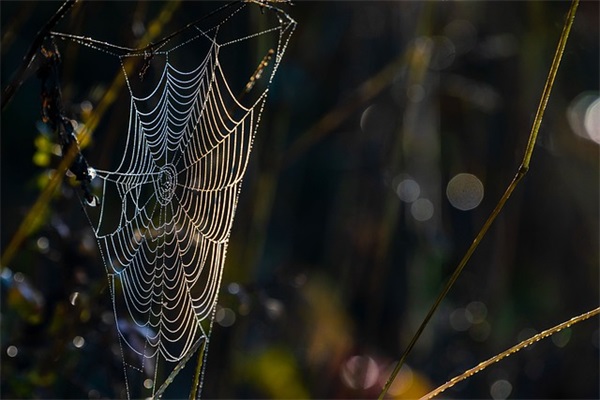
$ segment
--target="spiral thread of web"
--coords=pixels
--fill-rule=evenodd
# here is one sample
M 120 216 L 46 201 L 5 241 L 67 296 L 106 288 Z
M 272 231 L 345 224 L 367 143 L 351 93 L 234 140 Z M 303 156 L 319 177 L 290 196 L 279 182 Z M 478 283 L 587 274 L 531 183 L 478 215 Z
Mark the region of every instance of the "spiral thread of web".
M 208 344 L 231 229 L 243 178 L 268 91 L 268 84 L 249 107 L 242 105 L 234 94 L 219 57 L 223 48 L 266 33 L 276 32 L 278 37 L 273 66 L 268 77 L 269 85 L 276 72 L 295 24 L 285 13 L 275 10 L 279 26 L 219 44 L 219 28 L 241 9 L 236 9 L 213 28 L 204 31 L 194 26 L 198 34 L 177 46 L 154 53 L 164 57 L 164 67 L 155 88 L 147 95 L 138 95 L 133 87 L 134 76 L 128 76 L 123 59 L 143 56 L 138 52 L 113 52 L 109 45 L 79 37 L 64 37 L 119 57 L 130 95 L 129 123 L 123 156 L 114 172 L 96 169 L 100 206 L 96 216 L 86 210 L 97 239 L 107 274 L 124 365 L 128 397 L 133 397 L 133 387 L 142 383 L 153 395 L 171 369 L 179 370 L 179 361 L 189 359 L 202 343 L 205 352 Z M 196 40 L 209 44 L 207 54 L 200 64 L 191 69 L 178 68 L 169 58 L 172 51 L 188 49 Z M 116 220 L 106 217 L 120 204 L 120 214 Z

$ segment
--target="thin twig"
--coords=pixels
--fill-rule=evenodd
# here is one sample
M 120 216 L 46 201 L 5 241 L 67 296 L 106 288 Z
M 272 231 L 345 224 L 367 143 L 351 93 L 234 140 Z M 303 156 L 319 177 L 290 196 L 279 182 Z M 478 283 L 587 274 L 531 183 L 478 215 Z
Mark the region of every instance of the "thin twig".
M 528 142 L 522 162 L 515 176 L 492 212 L 475 238 L 451 276 L 431 307 L 395 367 L 379 395 L 379 400 L 383 399 L 411 351 L 435 312 L 461 273 L 474 252 L 482 240 L 518 184 L 527 173 L 544 113 L 562 57 L 574 19 L 579 0 L 573 0 L 566 18 L 565 22 L 541 98 L 529 137 Z
M 23 82 L 24 76 L 32 63 L 38 50 L 41 46 L 46 38 L 54 27 L 74 5 L 79 0 L 66 0 L 63 4 L 51 18 L 42 28 L 37 34 L 28 51 L 24 57 L 19 68 L 5 89 L 2 93 L 1 102 L 1 111 L 5 108 L 12 98 Z
M 457 383 L 470 377 L 499 361 L 535 343 L 577 323 L 578 323 L 600 314 L 600 307 L 580 315 L 533 336 L 483 362 L 459 375 L 419 399 L 421 400 L 430 399 L 440 394 Z
M 61 161 L 34 204 L 28 212 L 14 235 L 2 254 L 0 264 L 3 268 L 9 264 L 21 245 L 24 239 L 30 235 L 33 227 L 37 226 L 38 219 L 42 218 L 43 212 L 55 191 L 59 186 L 67 170 L 73 161 L 78 152 L 77 146 L 71 146 L 68 152 L 64 154 Z M 110 106 L 116 99 L 118 94 L 125 84 L 125 80 L 120 70 L 115 77 L 88 121 L 87 121 L 78 137 L 79 143 L 85 142 L 91 135 Z M 180 4 L 177 2 L 168 2 L 162 10 L 172 10 L 166 13 L 161 12 L 155 20 L 163 26 L 165 22 L 163 15 L 171 15 L 173 9 Z M 141 40 L 142 43 L 149 43 L 161 30 L 149 30 L 147 34 Z M 134 68 L 135 58 L 130 58 L 124 61 L 124 67 L 126 71 L 130 71 Z

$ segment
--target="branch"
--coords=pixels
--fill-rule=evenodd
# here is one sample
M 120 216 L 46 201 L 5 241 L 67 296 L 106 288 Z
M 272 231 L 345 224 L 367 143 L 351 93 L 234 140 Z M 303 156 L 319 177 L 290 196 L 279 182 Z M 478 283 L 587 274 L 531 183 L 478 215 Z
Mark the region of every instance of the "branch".
M 46 38 L 54 27 L 74 5 L 79 0 L 66 0 L 63 4 L 52 17 L 37 34 L 28 51 L 24 57 L 22 62 L 19 68 L 5 89 L 2 93 L 1 102 L 1 111 L 5 108 L 21 85 L 22 85 L 25 73 L 29 68 L 33 61 L 38 50 L 41 46 Z

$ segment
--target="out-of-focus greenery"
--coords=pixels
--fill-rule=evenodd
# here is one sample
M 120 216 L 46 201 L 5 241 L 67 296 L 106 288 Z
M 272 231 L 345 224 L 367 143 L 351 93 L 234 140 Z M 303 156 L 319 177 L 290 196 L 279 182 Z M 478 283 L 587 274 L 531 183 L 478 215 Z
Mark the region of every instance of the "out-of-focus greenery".
M 444 281 L 454 267 L 517 169 L 569 3 L 559 2 L 300 2 L 285 8 L 299 23 L 271 89 L 242 191 L 229 247 L 219 307 L 234 312 L 234 324 L 214 324 L 203 395 L 208 398 L 374 398 Z M 575 134 L 569 111 L 581 93 L 599 94 L 599 2 L 582 1 L 553 92 L 530 170 L 419 342 L 390 393 L 397 398 L 413 398 L 532 334 L 597 306 L 599 295 L 599 144 Z M 73 186 L 65 182 L 11 263 L 1 267 L 1 397 L 6 398 L 111 398 L 123 395 L 122 363 L 102 261 Z M 447 396 L 465 398 L 599 398 L 598 321 L 590 321 L 515 355 L 447 392 Z M 32 72 L 1 117 L 1 242 L 3 250 L 38 195 L 49 171 L 59 160 L 40 119 L 40 83 Z M 82 2 L 57 26 L 57 30 L 132 46 L 162 8 L 160 2 Z M 63 47 L 63 95 L 69 116 L 81 122 L 118 71 L 101 52 L 89 60 L 77 46 Z M 56 2 L 1 2 L 1 80 L 4 88 L 38 30 L 60 5 Z M 84 150 L 91 166 L 109 162 L 113 147 L 126 135 L 129 109 L 125 92 Z M 462 172 L 474 174 L 483 183 L 485 195 L 480 205 L 471 211 L 456 210 L 445 197 L 449 179 Z M 207 13 L 215 4 L 184 1 L 162 29 L 166 34 Z M 399 183 L 410 181 L 414 191 L 399 197 Z M 181 387 L 171 395 L 185 397 L 189 387 Z M 265 54 L 248 48 L 258 61 Z M 260 30 L 260 19 L 247 22 Z

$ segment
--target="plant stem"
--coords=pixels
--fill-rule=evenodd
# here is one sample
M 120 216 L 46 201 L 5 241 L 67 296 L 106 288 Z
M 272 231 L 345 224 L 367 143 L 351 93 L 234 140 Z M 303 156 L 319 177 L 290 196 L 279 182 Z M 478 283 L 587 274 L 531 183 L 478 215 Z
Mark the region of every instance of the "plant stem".
M 519 169 L 490 215 L 485 222 L 451 276 L 431 307 L 389 377 L 378 398 L 383 399 L 411 351 L 420 337 L 425 328 L 443 300 L 463 270 L 467 263 L 493 223 L 518 184 L 529 170 L 529 166 L 546 106 L 548 101 L 574 19 L 579 0 L 573 0 L 568 13 L 545 85 L 530 134 L 524 156 Z
M 207 341 L 205 337 L 200 337 L 197 341 L 189 350 L 186 354 L 175 367 L 164 382 L 152 396 L 153 399 L 160 399 L 165 391 L 174 380 L 181 370 L 185 367 L 187 363 L 196 351 L 200 348 L 200 360 L 205 352 L 205 350 Z M 191 395 L 189 399 L 192 399 Z
M 194 374 L 194 378 L 189 398 L 191 400 L 195 400 L 199 398 L 200 378 L 202 374 L 202 370 L 204 369 L 204 358 L 208 340 L 205 339 L 199 352 L 196 367 Z
M 36 220 L 42 217 L 42 213 L 62 181 L 64 174 L 72 163 L 78 152 L 77 146 L 71 146 L 70 150 L 64 155 L 59 165 L 54 172 L 47 185 L 43 188 L 42 192 L 23 220 L 21 224 L 2 254 L 0 261 L 0 267 L 8 266 L 21 244 L 31 233 L 31 227 L 36 226 Z M 78 141 L 80 145 L 90 138 L 93 132 L 108 109 L 115 101 L 120 90 L 124 87 L 125 81 L 121 71 L 119 71 L 113 80 L 109 88 L 105 93 L 81 132 L 78 136 Z M 175 9 L 179 6 L 180 2 L 168 2 L 159 15 L 152 23 L 160 28 L 169 21 L 163 15 L 170 17 Z M 161 29 L 151 30 L 141 39 L 141 43 L 149 43 L 156 35 L 160 34 Z M 123 67 L 127 71 L 131 70 L 137 61 L 133 57 L 126 60 Z
M 1 109 L 4 110 L 4 109 L 10 101 L 23 82 L 25 73 L 32 63 L 38 50 L 50 32 L 54 27 L 75 4 L 78 0 L 66 0 L 51 18 L 42 28 L 37 34 L 23 59 L 19 68 L 5 89 L 2 93 L 1 102 Z
M 468 378 L 501 360 L 521 350 L 526 347 L 535 343 L 540 340 L 548 337 L 566 328 L 600 314 L 600 307 L 599 307 L 571 319 L 533 336 L 525 340 L 505 351 L 483 362 L 459 375 L 422 397 L 420 400 L 430 399 L 440 394 L 457 383 Z

